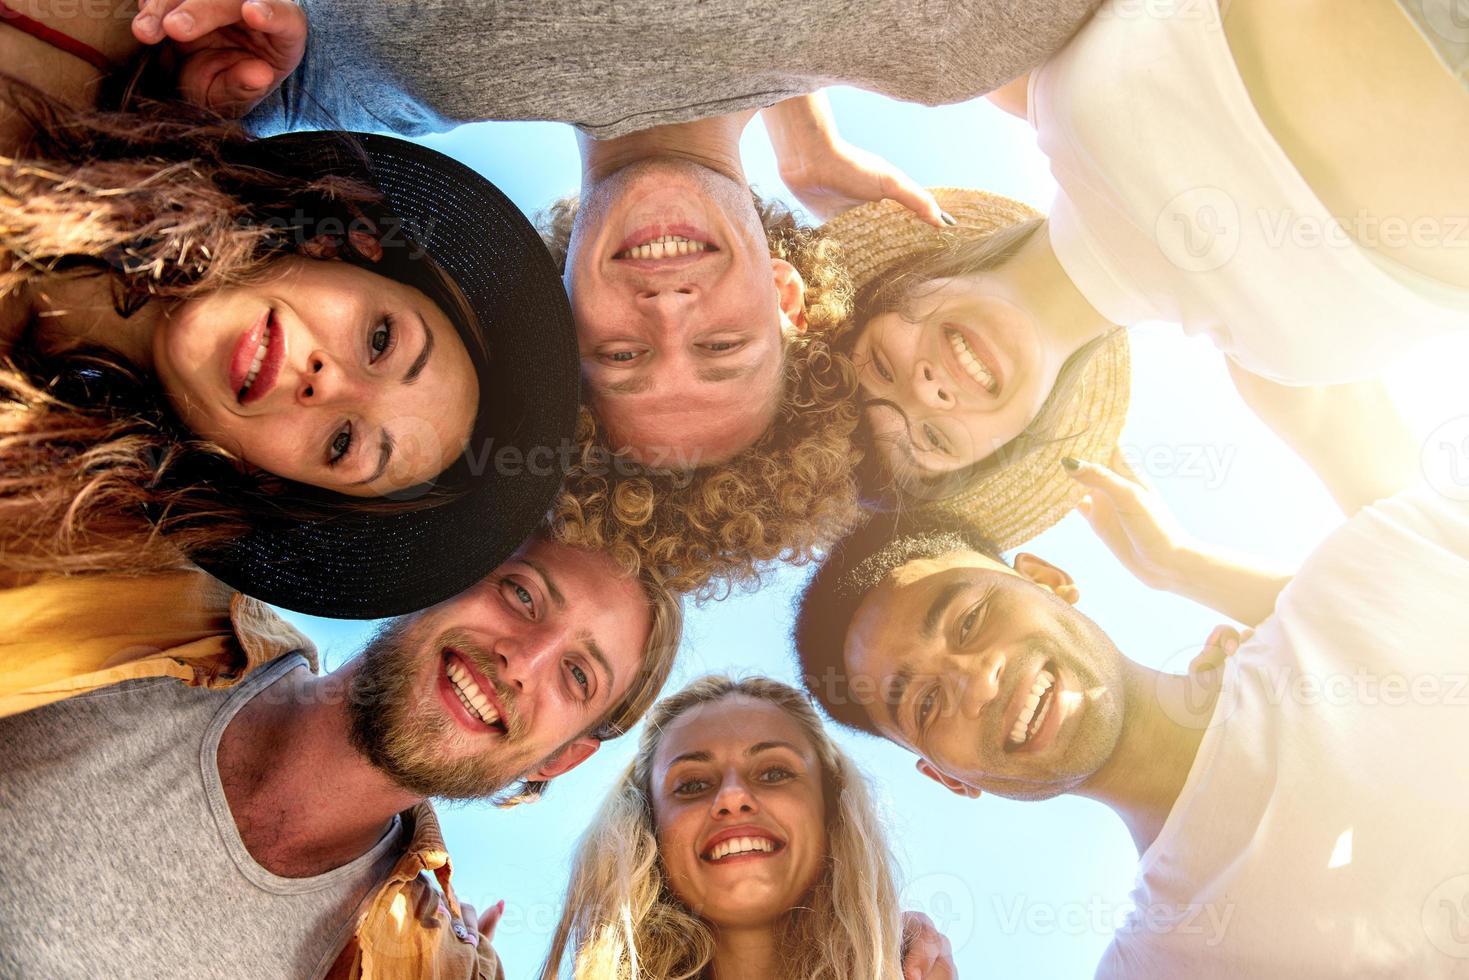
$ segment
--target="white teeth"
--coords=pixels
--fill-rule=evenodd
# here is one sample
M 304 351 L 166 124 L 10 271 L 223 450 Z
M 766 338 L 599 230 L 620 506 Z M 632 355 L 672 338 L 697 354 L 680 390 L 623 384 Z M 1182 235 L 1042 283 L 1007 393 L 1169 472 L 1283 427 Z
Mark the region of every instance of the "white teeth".
M 613 258 L 620 259 L 661 259 L 691 254 L 708 250 L 709 246 L 705 243 L 678 236 L 668 235 L 617 253 Z
M 250 390 L 259 372 L 268 349 L 272 331 L 269 325 L 267 324 L 249 370 L 247 372 L 242 388 L 242 392 Z
M 1045 693 L 1054 685 L 1055 677 L 1049 672 L 1043 669 L 1037 675 L 1022 707 L 1008 736 L 1008 742 L 1015 745 L 1023 744 L 1040 726 L 1050 712 L 1054 699 L 1047 703 L 1047 707 L 1039 718 L 1035 717 L 1036 709 Z
M 707 856 L 710 861 L 717 861 L 728 856 L 736 855 L 753 852 L 773 852 L 775 848 L 775 842 L 766 838 L 750 837 L 740 837 L 726 840 L 716 845 Z
M 499 722 L 500 717 L 484 694 L 467 671 L 451 660 L 446 663 L 446 673 L 459 699 L 472 714 L 488 725 L 494 725 Z
M 993 394 L 997 392 L 997 383 L 992 373 L 974 354 L 961 333 L 951 330 L 946 333 L 959 363 L 968 374 Z

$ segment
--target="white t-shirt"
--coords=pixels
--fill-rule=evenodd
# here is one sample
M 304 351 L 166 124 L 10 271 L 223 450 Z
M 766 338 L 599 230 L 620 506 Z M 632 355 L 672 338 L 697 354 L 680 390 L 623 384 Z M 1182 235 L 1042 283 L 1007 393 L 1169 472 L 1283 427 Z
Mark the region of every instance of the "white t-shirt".
M 1177 980 L 1469 977 L 1469 503 L 1450 500 L 1423 488 L 1379 502 L 1340 527 L 1312 554 L 1279 598 L 1276 611 L 1226 665 L 1221 697 L 1187 781 L 1159 836 L 1141 859 L 1133 900 L 1136 908 L 1105 954 L 1096 976 Z
M 1254 373 L 1290 384 L 1330 384 L 1377 377 L 1392 359 L 1421 339 L 1469 326 L 1469 291 L 1432 279 L 1360 246 L 1322 203 L 1258 116 L 1229 48 L 1216 0 L 1108 0 L 1065 48 L 1030 76 L 1029 117 L 1060 189 L 1049 216 L 1052 243 L 1060 263 L 1095 308 L 1118 325 L 1153 320 L 1177 322 L 1190 334 L 1205 333 L 1226 354 Z

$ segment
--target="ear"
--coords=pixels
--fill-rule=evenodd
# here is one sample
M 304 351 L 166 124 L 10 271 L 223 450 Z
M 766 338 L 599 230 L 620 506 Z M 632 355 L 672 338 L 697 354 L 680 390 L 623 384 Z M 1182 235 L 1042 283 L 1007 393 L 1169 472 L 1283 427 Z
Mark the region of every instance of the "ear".
M 539 769 L 525 778 L 538 781 L 550 780 L 572 770 L 592 756 L 602 744 L 599 740 L 591 738 L 579 738 L 565 746 L 542 763 Z
M 982 794 L 981 790 L 942 772 L 926 759 L 921 758 L 916 761 L 916 767 L 919 772 L 938 783 L 953 793 L 971 799 L 978 799 Z
M 773 274 L 782 321 L 782 333 L 804 333 L 807 328 L 804 296 L 805 292 L 804 280 L 794 266 L 782 259 L 772 258 L 771 262 Z
M 1080 596 L 1079 589 L 1067 572 L 1032 554 L 1022 552 L 1016 555 L 1014 562 L 1014 568 L 1017 573 L 1072 605 L 1076 604 Z

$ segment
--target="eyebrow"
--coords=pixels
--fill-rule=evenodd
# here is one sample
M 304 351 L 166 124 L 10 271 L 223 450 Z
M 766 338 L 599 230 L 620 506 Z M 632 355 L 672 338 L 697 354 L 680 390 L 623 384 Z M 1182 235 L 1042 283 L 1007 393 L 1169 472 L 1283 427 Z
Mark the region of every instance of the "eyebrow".
M 653 383 L 651 377 L 644 377 L 629 379 L 608 384 L 602 387 L 603 392 L 615 394 L 636 394 L 644 392 L 650 389 Z
M 785 748 L 799 755 L 799 749 L 791 743 L 780 740 L 769 740 L 753 744 L 746 749 L 744 755 L 751 756 L 775 748 Z M 706 750 L 698 750 L 681 754 L 670 760 L 668 764 L 669 769 L 681 762 L 691 761 L 698 762 L 708 762 L 712 760 L 712 754 Z
M 424 369 L 433 351 L 435 340 L 433 332 L 429 330 L 421 315 L 416 314 L 424 335 L 424 342 L 419 353 L 402 378 L 402 384 L 413 384 L 418 378 Z
M 899 668 L 890 685 L 888 695 L 884 700 L 893 722 L 900 730 L 904 727 L 899 717 L 898 708 L 902 703 L 908 689 L 916 675 L 911 665 L 905 664 Z
M 355 481 L 352 485 L 358 486 L 372 483 L 379 479 L 386 470 L 394 449 L 394 441 L 392 435 L 385 429 L 380 429 L 379 453 L 378 459 L 373 472 L 362 480 Z
M 585 646 L 588 653 L 600 666 L 604 675 L 604 686 L 610 691 L 612 687 L 614 674 L 609 660 L 589 631 L 583 631 L 578 638 Z
M 698 379 L 705 382 L 714 383 L 744 378 L 753 375 L 758 365 L 752 364 L 739 367 L 724 367 L 700 369 L 697 374 Z
M 559 610 L 564 610 L 567 604 L 564 596 L 559 590 L 545 567 L 539 562 L 528 557 L 523 557 L 519 559 L 538 573 L 546 587 L 548 593 L 553 602 Z
M 968 586 L 968 581 L 961 579 L 948 584 L 940 591 L 931 604 L 925 616 L 921 629 L 921 636 L 926 640 L 934 639 L 941 621 L 948 608 L 953 602 Z

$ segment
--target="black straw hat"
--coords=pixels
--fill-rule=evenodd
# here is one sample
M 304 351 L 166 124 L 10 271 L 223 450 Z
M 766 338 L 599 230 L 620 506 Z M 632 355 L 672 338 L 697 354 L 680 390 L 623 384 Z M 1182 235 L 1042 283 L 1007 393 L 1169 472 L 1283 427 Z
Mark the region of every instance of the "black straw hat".
M 441 153 L 397 138 L 366 134 L 296 133 L 261 141 L 291 161 L 290 170 L 314 176 L 339 175 L 376 187 L 383 195 L 383 208 L 372 216 L 389 218 L 416 254 L 427 254 L 457 287 L 478 321 L 477 328 L 464 323 L 446 306 L 479 371 L 480 406 L 469 450 L 452 471 L 452 491 L 443 501 L 421 509 L 381 512 L 365 506 L 310 520 L 274 516 L 255 520 L 250 534 L 193 559 L 212 574 L 250 596 L 303 613 L 340 618 L 379 618 L 420 610 L 468 588 L 511 555 L 542 522 L 560 486 L 567 449 L 572 443 L 579 400 L 579 364 L 573 319 L 559 273 L 535 229 L 518 208 L 484 177 Z

